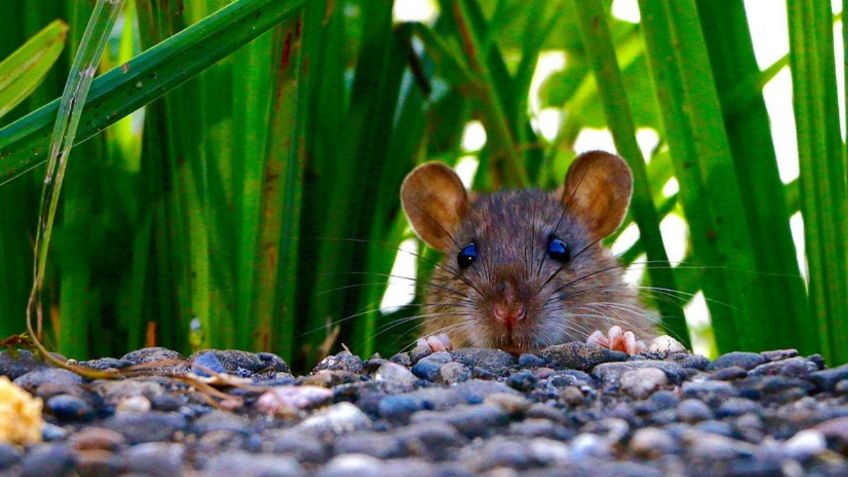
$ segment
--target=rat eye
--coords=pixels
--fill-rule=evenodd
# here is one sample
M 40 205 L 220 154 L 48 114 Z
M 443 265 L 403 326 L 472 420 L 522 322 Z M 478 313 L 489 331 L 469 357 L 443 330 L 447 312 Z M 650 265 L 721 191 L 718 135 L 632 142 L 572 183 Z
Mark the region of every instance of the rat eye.
M 549 241 L 547 251 L 549 257 L 562 263 L 566 263 L 571 257 L 571 251 L 567 244 L 561 239 L 552 236 Z
M 457 256 L 457 262 L 460 268 L 464 269 L 471 265 L 477 257 L 477 248 L 475 242 L 471 242 L 463 247 L 460 251 Z

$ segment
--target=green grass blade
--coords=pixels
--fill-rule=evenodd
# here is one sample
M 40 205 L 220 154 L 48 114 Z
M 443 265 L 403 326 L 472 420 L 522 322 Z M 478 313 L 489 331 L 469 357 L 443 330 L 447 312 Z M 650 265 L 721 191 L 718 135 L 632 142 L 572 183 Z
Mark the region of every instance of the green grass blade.
M 60 20 L 56 20 L 48 25 L 0 63 L 0 117 L 2 117 L 30 95 L 42 81 L 63 50 L 68 30 L 67 24 Z
M 789 0 L 788 7 L 793 94 L 800 163 L 800 199 L 805 228 L 805 238 L 809 275 L 809 289 L 811 312 L 819 332 L 821 353 L 830 361 L 840 363 L 848 361 L 848 349 L 841 340 L 848 335 L 848 298 L 848 230 L 845 211 L 848 211 L 848 197 L 846 193 L 846 163 L 840 134 L 833 46 L 833 37 L 829 4 Z
M 618 150 L 629 162 L 634 176 L 634 185 L 631 212 L 639 226 L 641 243 L 651 264 L 648 268 L 652 285 L 671 290 L 675 289 L 673 273 L 662 241 L 659 226 L 659 217 L 653 202 L 653 194 L 648 178 L 645 162 L 636 140 L 635 129 L 611 37 L 602 5 L 597 1 L 575 2 L 584 46 L 597 80 L 598 93 L 603 104 L 607 120 Z M 668 332 L 689 346 L 689 335 L 682 309 L 673 302 L 656 300 L 655 304 L 662 315 L 663 323 Z
M 131 112 L 161 96 L 181 84 L 291 15 L 310 0 L 238 0 L 174 36 L 156 45 L 124 65 L 98 77 L 92 86 L 76 141 L 81 142 L 91 137 Z M 51 122 L 56 114 L 59 104 L 57 100 L 0 130 L 0 182 L 29 169 L 45 160 Z
M 663 125 L 680 186 L 679 198 L 685 210 L 698 265 L 725 267 L 716 273 L 705 274 L 703 287 L 706 297 L 729 306 L 710 306 L 711 317 L 720 349 L 760 349 L 767 341 L 768 323 L 758 281 L 749 274 L 755 267 L 750 241 L 731 158 L 708 58 L 693 2 L 689 0 L 678 2 L 656 2 L 644 0 L 639 1 L 651 74 L 658 93 Z
M 807 354 L 817 351 L 815 329 L 809 322 L 806 295 L 795 255 L 795 248 L 790 230 L 784 186 L 780 179 L 769 126 L 769 119 L 760 88 L 756 84 L 742 94 L 749 99 L 744 108 L 738 109 L 735 102 L 726 102 L 731 95 L 720 92 L 740 91 L 736 87 L 740 78 L 757 78 L 760 74 L 755 58 L 743 2 L 739 0 L 720 3 L 700 0 L 698 6 L 713 75 L 722 103 L 725 128 L 733 156 L 733 163 L 740 186 L 739 190 L 746 214 L 753 243 L 759 280 L 765 296 L 769 297 L 769 309 L 771 328 L 775 330 L 768 345 L 773 348 L 797 347 Z

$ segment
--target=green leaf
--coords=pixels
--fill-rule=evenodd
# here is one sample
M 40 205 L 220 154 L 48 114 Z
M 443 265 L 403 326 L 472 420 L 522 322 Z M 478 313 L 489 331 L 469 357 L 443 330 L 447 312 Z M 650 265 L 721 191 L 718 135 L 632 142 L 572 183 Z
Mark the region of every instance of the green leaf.
M 21 102 L 28 97 L 43 80 L 47 73 L 59 57 L 64 47 L 68 30 L 67 24 L 60 20 L 55 20 L 35 35 L 17 50 L 0 62 L 0 117 L 5 115 Z
M 77 136 L 77 144 L 95 135 L 124 116 L 149 103 L 181 84 L 291 15 L 310 0 L 238 0 L 153 47 L 125 64 L 97 78 L 93 83 Z M 25 171 L 45 161 L 51 122 L 58 108 L 58 99 L 0 130 L 0 182 Z

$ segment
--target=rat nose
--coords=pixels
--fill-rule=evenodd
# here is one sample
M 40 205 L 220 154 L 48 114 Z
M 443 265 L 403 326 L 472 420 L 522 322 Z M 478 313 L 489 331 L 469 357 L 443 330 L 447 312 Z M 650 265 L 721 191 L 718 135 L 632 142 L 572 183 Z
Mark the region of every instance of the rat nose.
M 512 302 L 500 302 L 493 305 L 493 312 L 496 320 L 508 328 L 513 328 L 519 321 L 523 320 L 526 315 L 526 308 L 523 304 Z

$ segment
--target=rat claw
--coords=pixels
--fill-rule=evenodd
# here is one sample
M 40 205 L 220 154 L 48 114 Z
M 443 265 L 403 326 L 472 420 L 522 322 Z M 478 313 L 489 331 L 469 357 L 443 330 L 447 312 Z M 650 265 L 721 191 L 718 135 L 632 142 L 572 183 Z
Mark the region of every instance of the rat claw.
M 586 343 L 590 344 L 594 344 L 603 347 L 609 347 L 609 340 L 600 330 L 596 330 L 586 339 Z
M 646 351 L 647 347 L 643 340 L 637 340 L 635 334 L 631 331 L 623 331 L 621 327 L 616 325 L 611 327 L 606 336 L 599 330 L 594 331 L 586 340 L 587 343 L 604 347 L 613 350 L 621 351 L 632 355 L 642 353 Z
M 436 335 L 427 337 L 424 341 L 426 345 L 430 347 L 433 352 L 444 351 L 448 351 L 452 349 L 452 344 L 448 335 L 446 334 Z M 423 340 L 419 340 L 419 344 L 420 342 Z

